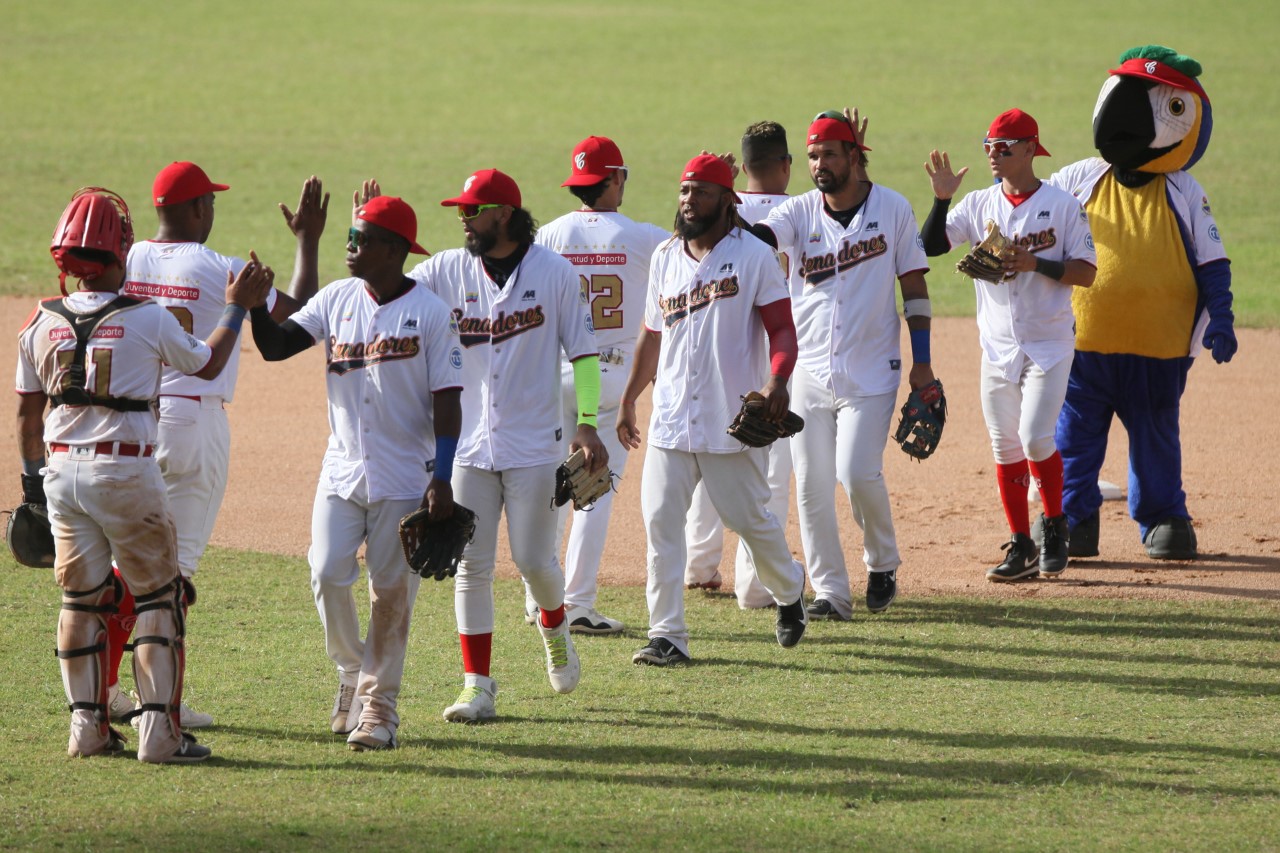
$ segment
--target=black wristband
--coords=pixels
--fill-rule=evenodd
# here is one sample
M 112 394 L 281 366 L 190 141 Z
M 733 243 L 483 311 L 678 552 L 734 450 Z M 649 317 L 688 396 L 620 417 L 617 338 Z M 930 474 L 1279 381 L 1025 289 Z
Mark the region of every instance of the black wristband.
M 44 475 L 30 475 L 23 473 L 21 477 L 21 481 L 24 503 L 31 503 L 45 505 L 47 501 L 44 490 Z
M 1065 263 L 1060 261 L 1053 261 L 1038 257 L 1035 259 L 1035 272 L 1060 282 L 1065 274 Z

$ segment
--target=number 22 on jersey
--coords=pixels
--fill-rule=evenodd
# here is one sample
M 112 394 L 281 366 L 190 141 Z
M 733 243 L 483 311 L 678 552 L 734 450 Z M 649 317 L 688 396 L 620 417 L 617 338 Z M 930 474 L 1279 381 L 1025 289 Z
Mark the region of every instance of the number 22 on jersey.
M 624 323 L 623 312 L 621 307 L 623 300 L 623 281 L 619 276 L 612 274 L 594 274 L 589 278 L 583 274 L 579 276 L 582 289 L 591 305 L 593 327 L 597 330 L 622 328 Z

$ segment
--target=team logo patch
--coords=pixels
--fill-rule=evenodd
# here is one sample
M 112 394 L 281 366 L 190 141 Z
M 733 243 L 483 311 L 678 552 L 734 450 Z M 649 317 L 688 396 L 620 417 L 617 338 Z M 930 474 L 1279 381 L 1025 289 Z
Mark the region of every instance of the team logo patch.
M 719 272 L 722 273 L 732 273 L 734 268 L 732 263 L 728 262 L 721 265 Z
M 562 428 L 557 428 L 555 431 L 555 439 L 557 442 L 561 441 L 563 436 L 563 432 Z
M 922 237 L 918 232 L 915 237 L 916 242 L 918 247 L 923 250 L 924 246 Z
M 1208 232 L 1211 239 L 1215 242 L 1221 242 L 1220 235 L 1216 225 L 1211 225 Z
M 1095 245 L 1091 234 L 1086 235 L 1085 243 L 1087 247 L 1091 250 L 1095 250 Z
M 585 167 L 586 157 L 585 152 L 580 152 L 574 156 L 573 161 L 576 169 L 581 170 Z
M 585 318 L 585 327 L 589 333 L 594 334 L 595 330 L 591 314 L 589 312 Z
M 890 369 L 893 371 L 900 371 L 901 365 L 901 359 L 890 359 L 889 362 Z
M 1149 74 L 1153 74 L 1156 72 L 1158 64 L 1154 61 L 1150 61 L 1144 64 L 1144 70 Z
M 1211 209 L 1207 197 L 1202 196 L 1202 203 L 1201 207 L 1202 211 L 1205 215 L 1211 215 Z
M 810 243 L 821 243 L 821 236 L 818 232 L 814 232 L 809 236 L 808 241 Z
M 463 190 L 464 193 L 469 191 L 476 179 L 476 175 L 473 175 L 468 177 L 464 183 Z
M 464 297 L 466 303 L 474 303 L 478 302 L 478 292 L 467 292 Z
M 341 321 L 343 322 L 347 322 L 351 321 L 353 316 L 353 312 L 349 311 L 342 316 Z
M 1079 211 L 1079 218 L 1081 222 L 1087 223 L 1088 219 L 1087 215 L 1082 207 Z
M 521 297 L 522 301 L 532 301 L 536 300 L 536 290 L 525 290 Z
M 864 228 L 864 230 L 871 231 L 877 230 L 879 227 L 878 221 L 872 221 L 867 224 Z
M 457 319 L 457 317 L 451 313 L 449 321 L 449 328 L 451 332 L 455 335 L 459 334 L 459 329 Z
M 460 349 L 455 347 L 450 350 L 449 360 L 450 364 L 456 369 L 460 369 L 462 366 L 462 355 Z
M 418 329 L 418 320 L 415 318 L 409 318 L 403 323 L 403 328 L 410 329 Z
M 1046 220 L 1051 218 L 1051 213 L 1047 210 L 1042 210 L 1038 212 L 1037 217 L 1038 220 Z

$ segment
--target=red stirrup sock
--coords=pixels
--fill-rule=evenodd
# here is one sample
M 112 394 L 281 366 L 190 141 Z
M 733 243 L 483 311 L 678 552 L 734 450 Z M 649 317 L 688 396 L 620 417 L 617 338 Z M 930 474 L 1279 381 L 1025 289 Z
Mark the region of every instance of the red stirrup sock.
M 471 635 L 459 634 L 460 638 L 464 672 L 489 677 L 490 673 L 492 642 L 492 633 Z
M 118 611 L 108 616 L 107 623 L 108 644 L 107 679 L 108 687 L 116 685 L 119 679 L 119 669 L 125 649 L 124 648 L 132 633 L 136 620 L 134 612 L 134 597 L 120 576 L 119 569 L 113 569 L 124 591 L 123 598 L 117 603 Z
M 1055 451 L 1051 456 L 1043 460 L 1029 462 L 1029 469 L 1037 484 L 1044 508 L 1044 513 L 1047 518 L 1054 518 L 1062 514 L 1063 478 L 1063 462 L 1059 452 Z
M 563 604 L 554 610 L 540 609 L 540 617 L 541 623 L 544 628 L 550 629 L 558 627 L 564 621 L 565 615 L 565 609 Z
M 1028 463 L 1023 460 L 1016 463 L 1006 464 L 997 464 L 997 477 L 1001 501 L 1011 532 L 1030 536 L 1029 512 L 1027 502 L 1030 481 Z

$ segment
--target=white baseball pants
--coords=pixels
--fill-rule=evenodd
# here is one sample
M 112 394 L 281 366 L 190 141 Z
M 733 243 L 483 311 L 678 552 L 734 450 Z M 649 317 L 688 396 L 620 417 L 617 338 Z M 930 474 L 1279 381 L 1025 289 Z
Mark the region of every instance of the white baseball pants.
M 687 655 L 689 634 L 684 615 L 684 572 L 686 561 L 684 525 L 698 481 L 705 482 L 710 501 L 726 525 L 742 538 L 758 571 L 758 578 L 778 605 L 794 604 L 803 594 L 804 581 L 803 568 L 793 559 L 780 522 L 767 508 L 769 489 L 765 476 L 766 451 L 762 448 L 724 454 L 683 452 L 650 446 L 646 450 L 641 495 L 641 501 L 648 541 L 647 558 L 647 598 L 650 615 L 649 638 L 665 637 Z
M 1024 357 L 1021 372 L 1016 380 L 1010 380 L 982 356 L 980 387 L 983 415 L 990 435 L 995 461 L 1000 464 L 1012 464 L 1027 459 L 1038 463 L 1056 453 L 1055 432 L 1057 420 L 1065 400 L 1072 360 L 1069 356 L 1046 371 L 1029 358 Z
M 557 513 L 551 504 L 558 461 L 539 466 L 495 471 L 456 465 L 452 484 L 455 500 L 473 510 L 477 517 L 474 539 L 466 548 L 455 579 L 455 610 L 459 633 L 467 635 L 492 633 L 495 625 L 493 589 L 499 522 L 505 507 L 508 539 L 513 559 L 537 605 L 542 609 L 553 610 L 564 604 L 564 579 L 555 550 Z
M 327 653 L 337 667 L 340 684 L 355 685 L 363 705 L 362 720 L 373 720 L 398 727 L 397 697 L 401 686 L 409 629 L 420 577 L 410 572 L 404 557 L 398 531 L 399 518 L 420 506 L 420 498 L 370 502 L 359 497 L 361 488 L 350 498 L 342 498 L 320 485 L 313 508 L 312 543 L 308 554 L 313 592 L 325 635 Z M 368 574 L 370 597 L 367 637 L 362 639 L 352 587 L 360 575 L 357 554 L 362 544 L 366 546 L 365 560 Z
M 723 523 L 711 503 L 704 484 L 700 483 L 694 492 L 692 505 L 685 524 L 687 555 L 685 584 L 706 583 L 717 575 L 723 552 Z M 767 479 L 770 495 L 767 507 L 785 529 L 789 515 L 792 466 L 790 438 L 782 438 L 768 447 Z M 735 561 L 735 591 L 740 609 L 754 609 L 766 607 L 773 603 L 773 599 L 758 578 L 755 567 L 744 544 L 739 540 Z
M 159 399 L 158 433 L 156 455 L 165 484 L 171 511 L 177 531 L 179 568 L 184 577 L 190 578 L 194 575 L 211 536 L 227 485 L 230 449 L 230 429 L 221 397 L 206 397 L 196 400 L 163 394 Z
M 569 503 L 557 510 L 555 554 L 559 554 L 566 516 L 571 516 L 570 528 L 564 566 L 565 583 L 564 598 L 566 605 L 594 608 L 597 596 L 597 579 L 611 517 L 614 494 L 611 490 L 597 501 L 591 511 L 575 511 Z M 609 467 L 621 480 L 627 463 L 628 451 L 617 438 L 616 424 L 621 398 L 628 377 L 626 365 L 601 362 L 601 391 L 597 417 L 597 432 L 609 455 Z M 562 371 L 562 403 L 564 436 L 569 441 L 576 432 L 578 411 L 572 365 L 565 362 Z
M 837 522 L 834 493 L 837 480 L 843 487 L 864 540 L 863 558 L 868 571 L 890 571 L 901 563 L 892 520 L 890 502 L 883 474 L 883 454 L 896 401 L 896 392 L 842 400 L 800 367 L 794 372 L 792 404 L 797 414 L 804 418 L 805 428 L 791 439 L 797 485 L 799 521 L 809 577 L 817 597 L 831 601 L 839 613 L 847 617 L 853 612 L 850 585 Z

